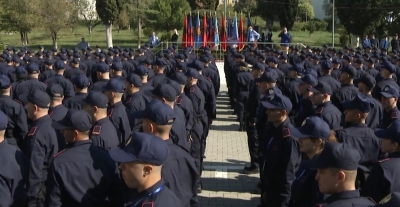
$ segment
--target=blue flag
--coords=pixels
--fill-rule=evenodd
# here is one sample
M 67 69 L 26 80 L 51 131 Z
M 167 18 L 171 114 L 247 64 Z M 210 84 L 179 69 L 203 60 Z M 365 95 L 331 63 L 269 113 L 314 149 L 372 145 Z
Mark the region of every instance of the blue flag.
M 202 45 L 202 40 L 201 33 L 200 24 L 201 26 L 200 21 L 199 14 L 198 12 L 196 23 L 196 30 L 194 35 L 195 39 L 195 47 L 196 49 L 201 47 Z

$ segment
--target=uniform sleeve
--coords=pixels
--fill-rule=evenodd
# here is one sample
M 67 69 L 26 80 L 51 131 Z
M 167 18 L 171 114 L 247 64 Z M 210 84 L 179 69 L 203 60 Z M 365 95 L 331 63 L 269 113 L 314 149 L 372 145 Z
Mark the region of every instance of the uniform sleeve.
M 27 117 L 25 110 L 21 105 L 19 113 L 19 116 L 15 117 L 17 118 L 16 124 L 18 128 L 20 138 L 18 139 L 23 140 L 25 136 L 26 136 L 28 132 Z
M 34 140 L 33 146 L 31 150 L 30 165 L 28 181 L 28 196 L 30 201 L 35 200 L 38 198 L 39 191 L 41 183 L 42 177 L 42 172 L 43 166 L 45 159 L 45 154 L 44 145 L 39 138 L 35 137 Z
M 74 96 L 75 95 L 74 88 L 72 84 L 68 82 L 68 84 L 66 86 L 65 94 L 65 98 L 69 98 Z
M 361 190 L 360 195 L 366 197 L 371 197 L 374 201 L 378 202 L 391 192 L 388 191 L 389 187 L 390 186 L 386 186 L 386 181 L 384 178 L 384 172 L 382 168 L 379 164 L 376 164 L 372 169 L 365 183 L 363 188 Z
M 285 173 L 282 174 L 281 181 L 281 188 L 279 194 L 280 192 L 280 198 L 279 203 L 281 203 L 281 207 L 286 206 L 287 201 L 289 201 L 291 192 L 291 186 L 295 178 L 295 173 L 298 167 L 299 163 L 301 159 L 300 154 L 301 154 L 298 149 L 298 145 L 296 141 L 292 139 L 290 139 L 285 143 L 284 156 L 283 163 L 287 163 Z
M 59 183 L 57 180 L 56 169 L 55 171 L 54 161 L 49 168 L 49 172 L 47 181 L 46 190 L 46 206 L 49 207 L 57 207 L 62 206 L 61 197 L 61 192 Z
M 215 90 L 213 85 L 211 85 L 208 96 L 206 102 L 208 106 L 207 114 L 209 119 L 216 119 L 216 100 L 215 93 L 213 93 Z
M 5 207 L 11 206 L 12 202 L 12 196 L 10 191 L 9 182 L 2 176 L 0 176 L 0 206 Z

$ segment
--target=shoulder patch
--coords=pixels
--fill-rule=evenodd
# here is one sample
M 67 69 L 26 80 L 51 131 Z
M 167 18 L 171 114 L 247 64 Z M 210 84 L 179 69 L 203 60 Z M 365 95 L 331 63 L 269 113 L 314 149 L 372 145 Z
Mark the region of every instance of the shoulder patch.
M 13 100 L 21 104 L 23 103 L 19 100 L 17 99 L 16 99 Z
M 66 151 L 68 149 L 63 149 L 65 150 L 62 150 L 59 152 L 53 155 L 54 158 Z
M 391 113 L 391 118 L 393 119 L 397 119 L 398 117 L 398 113 L 396 111 Z
M 380 163 L 390 160 L 390 158 L 386 158 L 384 159 L 383 159 L 376 161 Z
M 207 80 L 211 82 L 211 79 L 209 77 L 205 77 Z
M 132 99 L 133 98 L 128 98 L 130 99 L 126 101 L 126 105 L 127 104 L 131 103 Z
M 154 202 L 144 202 L 142 205 L 142 207 L 154 207 Z
M 50 117 L 53 115 L 54 111 L 53 111 L 47 115 L 51 116 Z
M 102 127 L 97 125 L 96 127 L 95 125 L 92 131 L 92 134 L 95 135 L 100 135 Z
M 282 131 L 282 136 L 283 138 L 287 138 L 291 136 L 290 129 L 288 128 L 283 128 Z
M 322 113 L 324 109 L 324 107 L 321 107 L 316 109 L 316 113 Z
M 28 133 L 28 136 L 33 136 L 35 133 L 37 129 L 37 127 L 32 127 Z
M 182 98 L 180 97 L 176 100 L 176 104 L 180 105 L 182 102 Z
M 109 109 L 108 112 L 108 116 L 112 116 L 113 110 L 114 109 Z
M 193 87 L 191 87 L 190 90 L 190 92 L 195 92 L 195 88 Z

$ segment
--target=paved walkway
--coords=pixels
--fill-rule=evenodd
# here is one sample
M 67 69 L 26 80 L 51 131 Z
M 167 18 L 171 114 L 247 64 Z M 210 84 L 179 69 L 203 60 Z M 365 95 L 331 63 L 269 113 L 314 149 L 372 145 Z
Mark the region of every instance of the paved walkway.
M 227 90 L 226 85 L 221 85 L 221 91 L 217 101 L 217 119 L 214 121 L 207 140 L 206 158 L 204 161 L 204 170 L 202 175 L 203 187 L 203 191 L 199 196 L 199 202 L 201 207 L 256 207 L 259 203 L 259 195 L 251 194 L 255 189 L 258 181 L 257 174 L 249 175 L 241 174 L 244 166 L 249 164 L 250 159 L 247 144 L 247 137 L 246 132 L 238 132 L 238 123 L 236 120 L 236 116 L 232 115 L 233 110 L 228 105 L 229 101 L 227 95 Z

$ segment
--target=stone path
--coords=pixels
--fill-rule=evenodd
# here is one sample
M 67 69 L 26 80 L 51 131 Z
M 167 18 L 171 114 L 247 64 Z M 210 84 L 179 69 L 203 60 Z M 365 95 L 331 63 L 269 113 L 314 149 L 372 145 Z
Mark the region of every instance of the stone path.
M 238 124 L 236 121 L 236 116 L 232 115 L 233 110 L 228 105 L 229 102 L 226 85 L 221 85 L 221 91 L 217 101 L 217 119 L 214 121 L 207 140 L 206 158 L 204 161 L 204 169 L 202 177 L 203 185 L 203 191 L 199 196 L 199 202 L 201 207 L 256 207 L 259 203 L 260 197 L 256 194 L 252 194 L 254 191 L 259 180 L 257 174 L 247 175 L 241 173 L 245 165 L 249 165 L 250 158 L 247 146 L 247 137 L 246 132 L 237 132 Z

